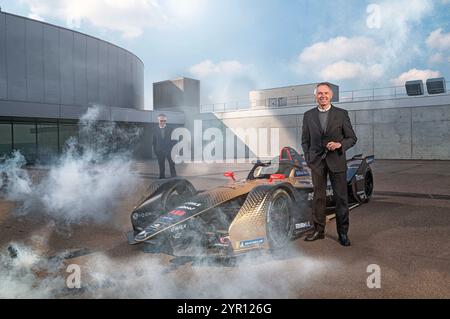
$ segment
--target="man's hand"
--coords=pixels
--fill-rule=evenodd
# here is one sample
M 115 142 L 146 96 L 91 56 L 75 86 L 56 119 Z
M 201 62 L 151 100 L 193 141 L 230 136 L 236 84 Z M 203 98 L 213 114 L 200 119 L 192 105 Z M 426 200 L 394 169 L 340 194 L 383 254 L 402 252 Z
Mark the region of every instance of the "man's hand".
M 341 143 L 337 142 L 329 142 L 326 146 L 326 147 L 328 150 L 333 151 L 342 147 Z

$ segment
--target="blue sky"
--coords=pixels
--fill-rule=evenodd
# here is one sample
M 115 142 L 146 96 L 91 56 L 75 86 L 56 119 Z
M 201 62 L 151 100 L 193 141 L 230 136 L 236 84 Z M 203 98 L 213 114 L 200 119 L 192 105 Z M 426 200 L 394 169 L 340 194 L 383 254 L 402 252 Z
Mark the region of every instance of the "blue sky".
M 301 0 L 76 0 L 0 0 L 3 11 L 34 18 L 66 27 L 104 39 L 130 50 L 141 58 L 145 65 L 145 76 L 146 108 L 152 109 L 152 83 L 181 76 L 201 79 L 202 104 L 236 101 L 246 105 L 249 90 L 314 82 L 326 80 L 337 84 L 344 90 L 401 85 L 407 80 L 443 76 L 450 80 L 450 0 L 390 0 L 370 1 L 345 0 L 323 1 Z

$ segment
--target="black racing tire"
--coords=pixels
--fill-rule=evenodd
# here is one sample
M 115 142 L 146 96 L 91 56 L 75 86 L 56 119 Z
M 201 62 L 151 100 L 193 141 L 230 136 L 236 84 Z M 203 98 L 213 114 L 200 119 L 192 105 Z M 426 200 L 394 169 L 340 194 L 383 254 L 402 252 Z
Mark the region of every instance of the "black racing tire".
M 291 214 L 293 202 L 291 197 L 285 189 L 279 188 L 272 192 L 268 205 L 266 217 L 267 233 L 267 237 L 270 251 L 276 251 L 285 247 L 291 239 L 292 229 L 292 219 Z
M 184 202 L 188 200 L 196 194 L 196 190 L 192 184 L 186 181 L 176 184 L 164 193 L 161 204 L 164 211 L 170 211 Z
M 364 180 L 364 186 L 365 198 L 363 201 L 363 203 L 367 203 L 372 199 L 374 186 L 373 175 L 371 171 L 372 170 L 368 170 L 365 175 Z

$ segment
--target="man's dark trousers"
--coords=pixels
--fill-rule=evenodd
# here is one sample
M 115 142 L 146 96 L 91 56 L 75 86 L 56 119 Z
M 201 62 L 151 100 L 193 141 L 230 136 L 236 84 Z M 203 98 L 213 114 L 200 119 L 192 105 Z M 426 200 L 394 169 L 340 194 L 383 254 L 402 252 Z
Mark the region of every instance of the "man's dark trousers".
M 349 220 L 346 176 L 347 166 L 345 152 L 356 143 L 357 138 L 351 124 L 347 111 L 333 106 L 330 107 L 326 128 L 322 128 L 319 117 L 319 111 L 317 107 L 306 112 L 303 119 L 302 138 L 302 147 L 305 155 L 305 159 L 311 169 L 314 188 L 313 213 L 316 231 L 320 233 L 324 233 L 326 218 L 326 193 L 327 175 L 329 175 L 333 190 L 336 203 L 336 217 L 337 229 L 339 236 L 347 234 L 349 227 Z M 341 148 L 333 151 L 326 149 L 327 144 L 332 141 L 341 143 Z
M 337 229 L 338 234 L 347 234 L 349 227 L 349 221 L 348 198 L 347 189 L 346 172 L 332 172 L 327 166 L 326 161 L 322 161 L 322 163 L 317 166 L 311 171 L 314 188 L 313 210 L 313 214 L 315 230 L 320 233 L 324 233 L 326 221 L 326 197 L 327 175 L 329 175 L 333 190 L 336 203 L 336 209 L 335 209 Z
M 159 178 L 161 179 L 165 178 L 165 160 L 168 159 L 171 175 L 171 177 L 176 177 L 175 163 L 173 161 L 171 157 L 171 153 L 173 142 L 171 139 L 172 130 L 167 126 L 164 128 L 156 127 L 153 131 L 152 136 L 153 134 L 153 139 L 152 143 L 155 154 L 158 160 L 160 176 Z
M 174 162 L 171 157 L 170 153 L 168 154 L 164 152 L 160 154 L 157 154 L 157 159 L 158 159 L 160 179 L 166 178 L 165 177 L 165 161 L 167 158 L 169 165 L 170 169 L 171 177 L 176 177 L 175 163 Z

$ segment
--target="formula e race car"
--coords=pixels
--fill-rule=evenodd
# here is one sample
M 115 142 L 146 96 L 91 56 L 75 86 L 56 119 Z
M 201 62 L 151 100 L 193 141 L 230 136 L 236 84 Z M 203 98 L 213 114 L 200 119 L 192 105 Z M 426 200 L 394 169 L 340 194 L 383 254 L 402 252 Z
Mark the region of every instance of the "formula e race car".
M 132 230 L 127 235 L 129 244 L 143 244 L 147 251 L 173 254 L 188 247 L 201 247 L 203 253 L 218 252 L 225 255 L 234 255 L 256 249 L 262 249 L 273 251 L 281 249 L 291 240 L 299 237 L 313 227 L 311 207 L 313 196 L 313 187 L 310 171 L 303 159 L 293 148 L 286 147 L 281 150 L 280 156 L 272 160 L 263 161 L 259 160 L 255 162 L 246 179 L 236 180 L 233 171 L 223 174 L 230 179 L 230 184 L 204 191 L 197 191 L 188 180 L 181 178 L 159 180 L 149 186 L 148 195 L 131 213 Z M 374 161 L 374 156 L 364 157 L 357 155 L 347 161 L 348 169 L 347 173 L 349 206 L 354 207 L 370 201 L 373 190 L 373 176 L 370 164 Z M 331 213 L 334 206 L 333 192 L 330 183 L 327 188 L 327 207 Z

